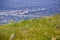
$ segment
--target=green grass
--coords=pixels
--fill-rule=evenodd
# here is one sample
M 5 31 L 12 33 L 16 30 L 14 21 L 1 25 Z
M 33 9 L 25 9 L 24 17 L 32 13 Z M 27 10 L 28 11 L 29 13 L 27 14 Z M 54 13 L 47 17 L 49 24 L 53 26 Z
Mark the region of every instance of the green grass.
M 53 36 L 54 38 L 55 36 L 56 40 L 60 40 L 60 14 L 56 14 L 58 15 L 50 16 L 45 16 L 41 18 L 36 19 L 26 20 L 20 22 L 14 23 L 16 22 L 12 22 L 8 24 L 1 26 L 0 27 L 0 40 L 10 40 L 10 38 L 13 33 L 14 35 L 14 36 L 11 40 L 51 40 Z

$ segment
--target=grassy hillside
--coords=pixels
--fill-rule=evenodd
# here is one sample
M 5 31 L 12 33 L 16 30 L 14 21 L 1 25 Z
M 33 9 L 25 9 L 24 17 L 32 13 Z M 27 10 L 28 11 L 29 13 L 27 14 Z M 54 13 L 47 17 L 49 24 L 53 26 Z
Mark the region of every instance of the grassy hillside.
M 27 20 L 15 23 L 13 22 L 10 23 L 2 26 L 0 26 L 0 40 L 51 40 L 56 38 L 56 40 L 60 40 L 60 14 L 56 14 L 58 15 L 51 16 L 47 16 L 37 19 L 35 19 Z

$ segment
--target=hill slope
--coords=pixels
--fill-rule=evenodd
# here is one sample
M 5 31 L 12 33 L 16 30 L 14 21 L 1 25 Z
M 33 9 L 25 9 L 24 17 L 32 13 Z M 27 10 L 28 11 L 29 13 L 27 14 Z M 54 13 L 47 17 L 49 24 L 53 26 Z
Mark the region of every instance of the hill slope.
M 0 26 L 0 40 L 50 40 L 55 37 L 57 40 L 60 40 L 60 14 L 56 14 L 58 15 L 51 16 L 47 16 L 37 19 L 35 19 L 27 20 L 15 23 L 13 22 L 6 25 Z

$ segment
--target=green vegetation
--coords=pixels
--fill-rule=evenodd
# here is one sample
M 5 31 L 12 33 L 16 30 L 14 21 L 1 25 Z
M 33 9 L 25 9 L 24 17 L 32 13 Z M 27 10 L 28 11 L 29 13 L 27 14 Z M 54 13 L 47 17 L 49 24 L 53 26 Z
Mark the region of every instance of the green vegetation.
M 56 14 L 58 15 L 51 16 L 47 16 L 40 18 L 36 19 L 26 20 L 19 22 L 16 23 L 12 22 L 8 24 L 1 26 L 0 27 L 0 40 L 53 40 L 51 39 L 55 37 L 57 39 L 55 40 L 60 40 L 60 14 Z

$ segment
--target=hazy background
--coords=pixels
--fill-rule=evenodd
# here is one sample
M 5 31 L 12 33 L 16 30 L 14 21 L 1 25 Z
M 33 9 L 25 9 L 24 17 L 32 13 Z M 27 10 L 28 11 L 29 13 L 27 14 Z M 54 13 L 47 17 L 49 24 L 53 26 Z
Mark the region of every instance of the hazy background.
M 13 8 L 17 9 L 21 7 L 29 6 L 33 6 L 37 7 L 35 6 L 46 7 L 46 8 L 49 7 L 54 7 L 52 8 L 57 7 L 55 8 L 59 7 L 58 8 L 60 7 L 60 2 L 59 4 L 60 0 L 0 0 L 0 10 L 5 9 L 13 9 Z

